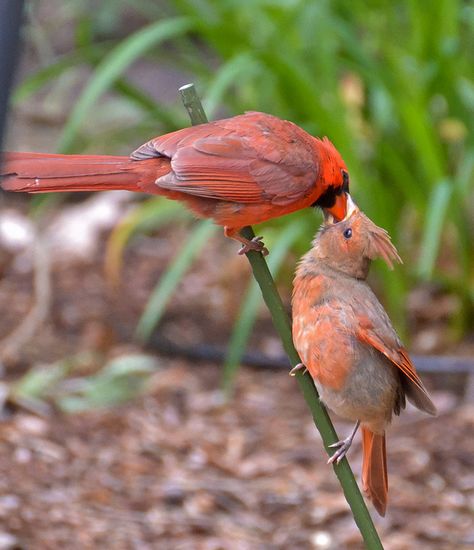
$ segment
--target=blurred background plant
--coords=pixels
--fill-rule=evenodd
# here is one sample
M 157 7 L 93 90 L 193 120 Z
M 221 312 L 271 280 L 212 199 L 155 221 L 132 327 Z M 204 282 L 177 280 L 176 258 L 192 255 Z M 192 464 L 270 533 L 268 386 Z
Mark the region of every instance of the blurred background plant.
M 209 118 L 234 115 L 247 110 L 262 110 L 293 121 L 315 135 L 328 135 L 345 158 L 351 174 L 351 191 L 357 202 L 375 222 L 389 230 L 405 263 L 392 273 L 376 264 L 373 280 L 399 330 L 406 335 L 406 293 L 417 283 L 429 282 L 455 297 L 458 303 L 452 325 L 453 335 L 461 338 L 474 319 L 474 143 L 471 130 L 474 122 L 474 5 L 470 2 L 443 0 L 428 5 L 421 0 L 365 2 L 350 0 L 180 0 L 157 2 L 130 0 L 104 2 L 65 0 L 51 19 L 38 16 L 39 3 L 29 2 L 25 45 L 36 60 L 36 70 L 20 80 L 13 101 L 18 108 L 26 108 L 33 97 L 63 122 L 61 137 L 53 148 L 62 152 L 127 153 L 153 136 L 190 124 L 176 94 L 176 86 L 195 80 Z M 179 206 L 154 198 L 141 203 L 112 231 L 107 252 L 107 267 L 111 278 L 118 277 L 125 246 L 137 233 L 155 230 L 176 217 L 190 219 Z M 274 221 L 259 229 L 274 254 L 269 257 L 281 285 L 291 286 L 292 268 L 279 271 L 289 250 L 300 256 L 308 247 L 319 221 L 309 210 Z M 153 331 L 177 282 L 204 244 L 211 229 L 205 223 L 177 253 L 160 281 L 136 329 L 139 337 L 146 340 Z M 257 313 L 255 288 L 249 288 L 237 319 L 228 354 L 226 381 L 230 382 Z

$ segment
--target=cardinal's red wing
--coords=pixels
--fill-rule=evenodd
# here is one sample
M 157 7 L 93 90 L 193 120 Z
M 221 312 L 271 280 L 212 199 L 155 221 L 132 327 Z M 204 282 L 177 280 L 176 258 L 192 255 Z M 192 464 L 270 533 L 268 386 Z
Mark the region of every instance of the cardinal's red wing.
M 249 113 L 244 115 L 181 130 L 152 140 L 133 153 L 131 158 L 139 160 L 159 156 L 171 157 L 172 171 L 155 182 L 161 187 L 202 197 L 241 203 L 258 203 L 262 201 L 283 205 L 308 196 L 314 187 L 318 170 L 318 160 L 309 135 L 292 123 L 262 113 Z

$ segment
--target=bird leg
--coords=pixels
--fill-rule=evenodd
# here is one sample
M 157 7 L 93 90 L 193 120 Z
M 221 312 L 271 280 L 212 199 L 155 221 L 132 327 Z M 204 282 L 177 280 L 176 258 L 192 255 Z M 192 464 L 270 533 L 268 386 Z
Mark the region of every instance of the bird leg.
M 262 241 L 263 237 L 259 236 L 254 238 L 250 240 L 244 239 L 243 244 L 241 248 L 238 252 L 239 256 L 245 254 L 251 250 L 254 250 L 258 252 L 261 252 L 263 256 L 267 256 L 269 254 L 268 250 L 264 245 Z
M 293 367 L 289 372 L 289 375 L 294 377 L 298 371 L 303 370 L 303 374 L 304 374 L 308 371 L 307 370 L 306 366 L 302 363 L 299 363 Z
M 238 241 L 243 244 L 238 253 L 240 255 L 245 254 L 251 250 L 261 252 L 263 256 L 269 255 L 268 249 L 264 245 L 262 241 L 263 237 L 255 237 L 251 240 L 247 239 L 240 234 L 238 229 L 228 226 L 224 226 L 224 232 L 225 236 L 233 239 Z
M 360 421 L 357 421 L 351 433 L 348 437 L 333 444 L 329 445 L 330 448 L 337 448 L 337 451 L 328 459 L 327 463 L 330 464 L 336 462 L 338 465 L 345 456 L 351 445 L 355 435 L 360 425 Z

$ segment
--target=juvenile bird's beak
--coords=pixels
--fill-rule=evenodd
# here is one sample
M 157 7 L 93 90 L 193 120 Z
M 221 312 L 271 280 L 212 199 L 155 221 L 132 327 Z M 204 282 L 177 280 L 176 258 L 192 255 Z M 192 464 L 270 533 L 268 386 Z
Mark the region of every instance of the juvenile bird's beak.
M 335 204 L 331 208 L 323 209 L 324 219 L 325 225 L 330 225 L 348 219 L 358 208 L 353 201 L 349 193 L 344 192 L 337 196 Z

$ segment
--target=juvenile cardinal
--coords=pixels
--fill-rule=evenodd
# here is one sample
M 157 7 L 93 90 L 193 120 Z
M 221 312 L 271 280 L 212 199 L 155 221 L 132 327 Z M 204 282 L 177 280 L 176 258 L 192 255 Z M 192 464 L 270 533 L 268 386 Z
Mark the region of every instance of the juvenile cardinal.
M 420 410 L 435 416 L 436 409 L 382 306 L 366 282 L 371 261 L 379 257 L 383 258 L 389 267 L 401 260 L 386 231 L 377 226 L 358 209 L 349 198 L 348 218 L 335 224 L 330 216 L 326 216 L 324 225 L 314 239 L 312 248 L 303 258 L 297 269 L 292 300 L 293 316 L 293 340 L 302 361 L 292 372 L 304 366 L 312 376 L 322 401 L 339 416 L 357 422 L 349 437 L 332 445 L 337 449 L 328 462 L 341 461 L 351 444 L 357 429 L 361 424 L 363 452 L 362 485 L 365 492 L 381 516 L 386 512 L 388 485 L 386 458 L 385 430 L 394 412 L 397 416 L 404 407 L 406 398 Z
M 56 155 L 33 153 L 5 153 L 0 171 L 1 185 L 5 190 L 34 193 L 79 191 L 124 190 L 154 194 L 181 201 L 199 217 L 212 218 L 216 224 L 224 226 L 225 235 L 242 242 L 241 254 L 251 249 L 267 253 L 259 236 L 250 241 L 239 234 L 241 227 L 260 223 L 311 206 L 318 206 L 326 209 L 338 221 L 345 217 L 349 178 L 346 166 L 339 153 L 327 138 L 315 138 L 293 123 L 263 113 L 251 112 L 246 114 L 187 128 L 155 138 L 141 146 L 129 156 Z

